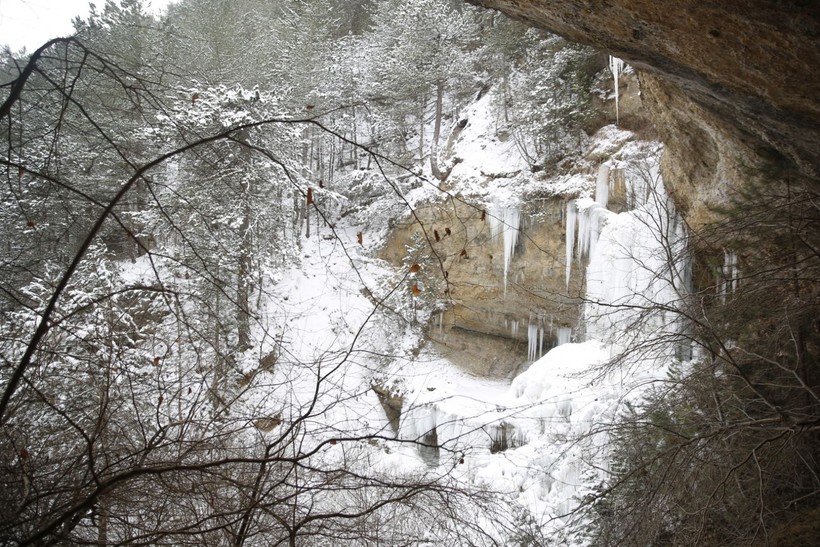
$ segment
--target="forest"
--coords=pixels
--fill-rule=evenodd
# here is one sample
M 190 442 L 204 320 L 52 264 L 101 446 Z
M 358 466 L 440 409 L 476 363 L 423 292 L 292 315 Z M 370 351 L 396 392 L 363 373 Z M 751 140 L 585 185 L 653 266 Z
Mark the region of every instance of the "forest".
M 181 0 L 156 17 L 144 0 L 108 0 L 74 23 L 74 36 L 54 39 L 31 52 L 4 51 L 0 67 L 0 231 L 0 545 L 247 545 L 284 546 L 811 545 L 820 513 L 820 370 L 820 214 L 817 187 L 777 156 L 748 168 L 746 188 L 715 200 L 708 219 L 695 227 L 685 222 L 661 172 L 663 146 L 639 100 L 639 79 L 620 59 L 457 0 Z

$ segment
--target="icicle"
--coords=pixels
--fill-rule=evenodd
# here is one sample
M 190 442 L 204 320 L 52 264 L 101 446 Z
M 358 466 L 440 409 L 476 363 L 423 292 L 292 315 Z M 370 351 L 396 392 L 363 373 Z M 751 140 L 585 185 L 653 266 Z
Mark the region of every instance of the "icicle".
M 561 345 L 569 343 L 571 342 L 572 329 L 568 327 L 559 327 L 557 335 L 557 345 Z
M 539 329 L 539 347 L 538 356 L 539 358 L 543 356 L 544 329 L 545 328 L 541 327 Z
M 443 331 L 443 320 L 444 312 L 440 312 L 438 315 L 438 327 L 439 333 L 440 335 Z
M 614 88 L 616 104 L 616 126 L 619 122 L 619 77 L 623 70 L 624 64 L 623 60 L 613 56 L 609 56 L 609 67 L 614 79 Z
M 575 244 L 575 233 L 577 221 L 577 207 L 574 199 L 568 202 L 567 201 L 566 224 L 566 234 L 565 238 L 566 254 L 566 270 L 565 274 L 566 278 L 566 286 L 569 287 L 574 246 Z
M 490 231 L 493 242 L 498 240 L 500 234 L 503 240 L 504 274 L 504 293 L 506 297 L 509 266 L 513 256 L 518 237 L 520 225 L 520 209 L 516 206 L 502 206 L 497 203 L 490 205 L 491 212 L 489 220 Z
M 602 163 L 599 167 L 596 184 L 595 202 L 606 208 L 608 204 L 608 200 L 610 187 L 610 170 L 608 166 Z
M 506 208 L 504 215 L 503 237 L 504 243 L 504 293 L 506 296 L 508 272 L 509 267 L 517 242 L 519 230 L 520 218 L 520 212 L 518 208 Z
M 539 330 L 537 322 L 533 323 L 531 319 L 528 328 L 528 361 L 534 361 L 537 357 L 537 350 L 538 332 Z

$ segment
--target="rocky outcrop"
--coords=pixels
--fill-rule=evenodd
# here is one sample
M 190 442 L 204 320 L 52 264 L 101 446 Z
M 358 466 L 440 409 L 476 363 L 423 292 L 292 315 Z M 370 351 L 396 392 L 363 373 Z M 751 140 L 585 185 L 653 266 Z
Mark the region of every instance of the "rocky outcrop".
M 419 298 L 427 298 L 432 289 L 446 305 L 446 311 L 432 320 L 426 335 L 437 351 L 455 365 L 482 378 L 510 378 L 525 369 L 528 363 L 560 343 L 584 338 L 579 323 L 585 274 L 583 259 L 574 258 L 567 283 L 566 250 L 567 202 L 593 189 L 601 164 L 609 162 L 619 166 L 636 160 L 626 150 L 639 139 L 638 135 L 607 125 L 616 118 L 614 101 L 594 97 L 590 119 L 600 122 L 588 129 L 594 133 L 586 149 L 564 165 L 536 173 L 514 171 L 486 173 L 484 169 L 455 170 L 452 179 L 438 187 L 449 196 L 420 204 L 393 228 L 379 256 L 398 267 L 418 261 Z M 630 71 L 620 79 L 620 120 L 637 131 L 651 132 L 635 74 Z M 616 213 L 629 209 L 624 168 L 612 167 L 607 207 Z M 472 139 L 483 144 L 491 156 L 493 147 L 509 139 L 505 129 L 493 135 L 475 134 L 465 137 L 458 125 L 450 136 L 448 162 L 462 139 Z
M 820 4 L 812 0 L 752 0 L 745 2 L 705 2 L 698 0 L 663 2 L 648 0 L 468 0 L 474 4 L 500 10 L 509 15 L 578 42 L 587 43 L 626 60 L 640 72 L 647 107 L 654 112 L 655 123 L 668 149 L 664 173 L 676 196 L 680 207 L 696 219 L 704 213 L 703 202 L 721 191 L 723 185 L 743 182 L 743 169 L 754 169 L 763 157 L 782 156 L 806 176 L 817 180 L 820 163 L 820 90 Z
M 430 279 L 425 286 L 437 285 L 448 304 L 447 312 L 430 326 L 428 336 L 440 352 L 462 368 L 482 377 L 501 378 L 511 377 L 528 358 L 528 326 L 534 323 L 543 335 L 543 345 L 539 341 L 538 356 L 558 343 L 559 331 L 565 333 L 577 326 L 580 300 L 567 295 L 580 295 L 582 279 L 580 268 L 572 276 L 568 291 L 565 276 L 564 223 L 563 212 L 566 206 L 566 197 L 529 198 L 519 209 L 520 229 L 507 269 L 505 287 L 503 234 L 492 237 L 490 224 L 493 216 L 502 217 L 503 213 L 492 209 L 492 205 L 455 197 L 442 202 L 429 203 L 416 208 L 413 215 L 394 228 L 380 256 L 394 264 L 402 264 L 415 234 L 425 234 L 434 255 L 422 264 L 421 277 Z

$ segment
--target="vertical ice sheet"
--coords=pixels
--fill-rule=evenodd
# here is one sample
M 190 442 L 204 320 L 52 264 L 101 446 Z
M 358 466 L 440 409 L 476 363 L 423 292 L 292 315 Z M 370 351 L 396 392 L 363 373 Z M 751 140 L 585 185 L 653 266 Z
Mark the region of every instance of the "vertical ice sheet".
M 504 249 L 504 292 L 506 296 L 508 272 L 510 264 L 513 256 L 519 233 L 520 215 L 519 209 L 517 208 L 509 208 L 505 209 L 504 218 L 504 231 L 503 235 Z
M 566 262 L 565 269 L 566 285 L 568 289 L 571 275 L 572 260 L 575 243 L 575 236 L 577 220 L 577 209 L 575 200 L 571 200 L 567 202 L 566 211 L 566 231 L 565 235 L 566 257 L 565 255 Z
M 605 208 L 608 206 L 608 202 L 610 186 L 610 169 L 606 164 L 601 164 L 599 167 L 596 183 L 595 202 Z
M 530 322 L 528 325 L 528 361 L 532 361 L 536 359 L 537 348 L 538 332 L 539 329 L 537 323 Z
M 572 329 L 568 327 L 560 327 L 557 332 L 557 344 L 558 346 L 572 342 L 571 341 Z

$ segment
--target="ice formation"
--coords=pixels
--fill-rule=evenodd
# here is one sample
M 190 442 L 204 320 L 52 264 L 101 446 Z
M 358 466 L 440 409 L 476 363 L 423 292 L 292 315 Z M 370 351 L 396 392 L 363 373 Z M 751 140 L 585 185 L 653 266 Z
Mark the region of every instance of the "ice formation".
M 544 339 L 546 327 L 543 313 L 530 314 L 528 326 L 528 361 L 533 361 L 543 356 L 544 352 Z
M 538 323 L 530 322 L 528 326 L 528 361 L 534 361 L 537 357 L 538 353 L 538 343 L 539 331 L 543 333 L 543 329 L 539 327 Z
M 571 274 L 572 258 L 576 257 L 580 259 L 587 258 L 594 253 L 599 237 L 602 224 L 608 216 L 613 214 L 598 203 L 589 198 L 580 198 L 569 202 L 567 206 L 567 222 L 565 243 L 566 247 L 566 283 L 568 288 Z
M 491 207 L 490 222 L 491 235 L 494 241 L 498 240 L 499 234 L 503 238 L 503 256 L 504 272 L 503 276 L 504 290 L 506 296 L 509 267 L 514 253 L 518 238 L 520 223 L 520 207 L 516 204 L 502 206 L 495 202 Z
M 567 202 L 565 219 L 566 221 L 565 246 L 566 255 L 565 258 L 566 262 L 565 271 L 566 285 L 568 289 L 571 273 L 572 261 L 574 253 L 575 235 L 577 220 L 577 208 L 574 200 Z
M 669 310 L 673 309 L 683 295 L 687 292 L 690 281 L 690 268 L 686 251 L 686 235 L 684 225 L 665 191 L 659 174 L 654 168 L 646 172 L 634 172 L 627 174 L 633 178 L 627 185 L 638 204 L 635 209 L 617 215 L 607 210 L 604 223 L 598 226 L 601 234 L 594 234 L 596 227 L 587 228 L 598 241 L 589 247 L 586 281 L 587 302 L 584 317 L 588 337 L 616 344 L 621 337 L 627 343 L 643 336 L 656 336 L 659 329 L 675 329 L 676 317 Z
M 739 272 L 737 264 L 737 257 L 736 253 L 728 251 L 724 251 L 724 263 L 721 270 L 722 277 L 718 284 L 718 288 L 722 301 L 725 302 L 726 296 L 734 293 L 738 285 Z
M 557 335 L 557 344 L 558 346 L 570 343 L 572 334 L 572 329 L 568 327 L 559 327 Z
M 608 206 L 608 202 L 610 187 L 610 168 L 605 164 L 601 164 L 599 167 L 596 183 L 595 202 L 605 208 Z
M 609 56 L 609 67 L 614 79 L 614 89 L 616 104 L 616 124 L 619 124 L 619 77 L 622 72 L 624 67 L 624 63 L 622 59 L 613 56 Z

